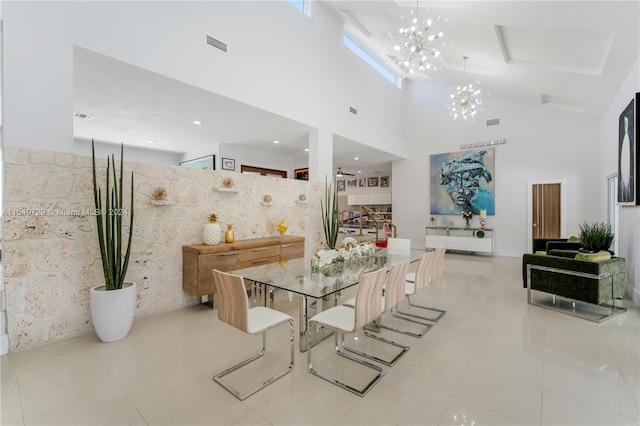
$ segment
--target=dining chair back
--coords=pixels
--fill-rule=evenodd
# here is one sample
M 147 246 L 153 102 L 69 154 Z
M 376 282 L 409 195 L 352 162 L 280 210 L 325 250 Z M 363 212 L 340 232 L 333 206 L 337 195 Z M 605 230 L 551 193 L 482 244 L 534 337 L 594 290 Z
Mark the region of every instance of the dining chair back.
M 213 376 L 214 380 L 239 399 L 243 400 L 252 395 L 291 371 L 294 364 L 294 337 L 295 333 L 293 318 L 281 312 L 265 307 L 260 306 L 249 308 L 249 301 L 244 280 L 242 276 L 232 274 L 213 269 L 213 278 L 216 290 L 219 296 L 218 318 L 231 326 L 248 334 L 262 334 L 262 348 L 259 353 Z M 290 362 L 287 368 L 279 373 L 269 378 L 260 380 L 259 384 L 244 393 L 224 380 L 225 376 L 262 357 L 266 351 L 266 332 L 272 328 L 288 322 L 290 327 Z
M 411 239 L 395 238 L 388 238 L 387 241 L 387 250 L 386 248 L 387 253 L 392 254 L 409 255 L 411 248 Z

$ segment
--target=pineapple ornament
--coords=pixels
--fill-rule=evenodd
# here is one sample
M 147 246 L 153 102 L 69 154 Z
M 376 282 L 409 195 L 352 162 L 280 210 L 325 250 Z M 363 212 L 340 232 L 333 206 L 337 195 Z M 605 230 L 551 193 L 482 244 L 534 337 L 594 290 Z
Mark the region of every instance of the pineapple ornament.
M 208 215 L 209 223 L 205 224 L 203 231 L 203 240 L 204 244 L 209 245 L 216 245 L 220 243 L 221 239 L 221 228 L 217 221 L 217 216 L 214 212 Z

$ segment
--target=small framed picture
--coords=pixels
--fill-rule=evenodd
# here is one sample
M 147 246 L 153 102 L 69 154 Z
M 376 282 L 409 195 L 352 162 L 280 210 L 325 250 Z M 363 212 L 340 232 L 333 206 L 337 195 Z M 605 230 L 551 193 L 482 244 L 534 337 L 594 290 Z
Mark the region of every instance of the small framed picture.
M 380 178 L 380 187 L 388 187 L 389 185 L 389 178 L 388 176 L 384 176 Z
M 379 178 L 377 177 L 370 177 L 368 178 L 367 179 L 367 187 L 378 187 L 379 185 Z
M 366 187 L 366 180 L 365 178 L 362 178 L 358 179 L 358 187 Z
M 357 180 L 355 179 L 348 179 L 347 182 L 347 187 L 351 188 L 355 188 L 357 184 Z
M 345 180 L 337 180 L 337 190 L 340 191 L 345 191 Z
M 236 171 L 235 170 L 235 160 L 233 159 L 226 158 L 222 158 L 222 162 L 221 166 L 222 170 Z
M 209 156 L 203 157 L 191 160 L 180 162 L 180 166 L 190 168 L 196 169 L 215 170 L 215 155 L 211 155 Z

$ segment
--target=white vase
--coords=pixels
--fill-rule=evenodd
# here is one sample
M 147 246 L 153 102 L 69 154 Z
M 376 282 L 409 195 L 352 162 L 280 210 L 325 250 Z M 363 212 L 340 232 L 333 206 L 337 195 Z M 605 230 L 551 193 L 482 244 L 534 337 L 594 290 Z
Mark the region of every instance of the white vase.
M 221 229 L 219 223 L 206 223 L 203 229 L 203 241 L 205 245 L 216 245 L 220 243 L 221 239 Z
M 113 342 L 122 339 L 127 336 L 131 328 L 133 322 L 137 301 L 137 287 L 136 283 L 130 282 L 124 282 L 122 289 L 106 291 L 104 285 L 97 286 L 90 288 L 90 296 L 91 314 L 94 328 L 100 340 L 104 342 Z

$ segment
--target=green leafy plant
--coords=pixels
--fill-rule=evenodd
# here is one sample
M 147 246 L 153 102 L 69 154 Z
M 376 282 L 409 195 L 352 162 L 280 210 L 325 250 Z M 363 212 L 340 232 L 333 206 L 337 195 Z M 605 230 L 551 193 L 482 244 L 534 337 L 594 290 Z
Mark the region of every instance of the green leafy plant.
M 325 202 L 321 202 L 321 206 L 324 234 L 326 243 L 330 249 L 335 249 L 337 241 L 340 222 L 340 212 L 338 208 L 337 189 L 332 187 L 326 180 Z
M 612 244 L 614 236 L 609 223 L 595 223 L 589 224 L 585 222 L 580 227 L 580 232 L 579 236 L 581 244 L 584 250 L 595 252 L 602 250 L 608 250 Z
M 107 158 L 107 165 L 104 190 L 97 182 L 96 163 L 94 143 L 92 139 L 92 156 L 93 188 L 98 237 L 106 289 L 108 291 L 122 288 L 130 259 L 134 217 L 134 182 L 133 171 L 131 174 L 130 209 L 124 208 L 123 199 L 123 145 L 121 145 L 120 172 L 117 171 L 113 154 Z M 124 243 L 123 234 L 123 218 L 127 214 L 130 219 L 125 254 L 123 258 L 122 251 Z

